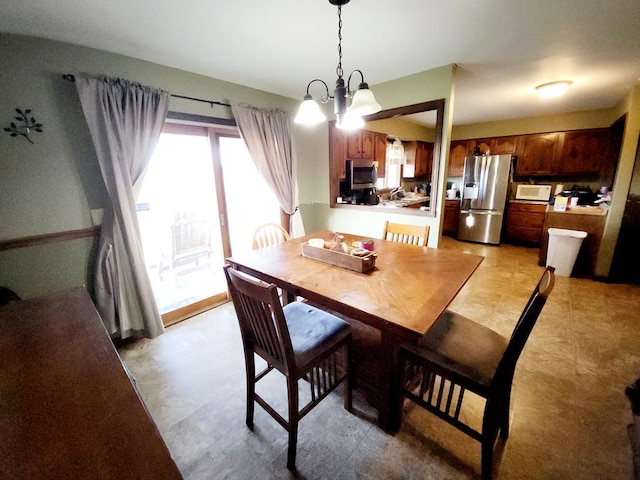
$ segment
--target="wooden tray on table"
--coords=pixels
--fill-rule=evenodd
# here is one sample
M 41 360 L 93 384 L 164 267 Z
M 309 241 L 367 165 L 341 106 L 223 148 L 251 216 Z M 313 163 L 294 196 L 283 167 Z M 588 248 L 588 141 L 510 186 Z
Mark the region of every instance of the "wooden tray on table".
M 302 256 L 343 268 L 362 273 L 367 273 L 371 271 L 375 268 L 375 261 L 377 256 L 374 252 L 362 257 L 318 247 L 311 246 L 307 243 L 302 243 Z

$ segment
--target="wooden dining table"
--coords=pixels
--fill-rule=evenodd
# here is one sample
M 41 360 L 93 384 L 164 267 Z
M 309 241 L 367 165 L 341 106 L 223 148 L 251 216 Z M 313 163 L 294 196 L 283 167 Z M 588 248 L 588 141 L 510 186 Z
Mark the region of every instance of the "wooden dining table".
M 361 273 L 302 256 L 301 245 L 312 238 L 333 239 L 334 232 L 322 231 L 303 236 L 278 245 L 240 253 L 226 259 L 234 268 L 277 286 L 292 297 L 299 296 L 316 305 L 337 313 L 351 323 L 354 330 L 356 373 L 356 388 L 360 385 L 378 412 L 378 425 L 389 432 L 399 429 L 398 401 L 396 397 L 396 372 L 397 346 L 403 342 L 417 343 L 447 307 L 483 260 L 481 256 L 467 254 L 457 251 L 417 246 L 341 233 L 348 245 L 357 240 L 373 240 L 376 256 L 375 269 L 367 273 Z

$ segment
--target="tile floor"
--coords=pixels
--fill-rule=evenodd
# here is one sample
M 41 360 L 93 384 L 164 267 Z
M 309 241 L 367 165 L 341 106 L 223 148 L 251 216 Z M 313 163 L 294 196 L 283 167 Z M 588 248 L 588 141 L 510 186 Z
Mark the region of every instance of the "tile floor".
M 185 479 L 479 479 L 480 465 L 480 444 L 429 414 L 406 403 L 403 427 L 396 435 L 389 435 L 376 427 L 374 411 L 356 394 L 354 415 L 344 411 L 339 391 L 327 398 L 300 423 L 296 477 L 285 468 L 287 433 L 257 406 L 254 432 L 248 430 L 244 423 L 245 401 L 244 363 L 238 329 L 232 305 L 228 304 L 168 328 L 165 334 L 153 340 L 142 340 L 119 349 L 121 356 L 137 381 L 137 386 Z M 511 433 L 494 476 L 501 479 L 632 479 L 633 471 L 627 428 L 632 416 L 623 388 L 640 375 L 640 286 L 606 284 L 585 279 L 557 277 L 555 288 L 525 348 L 517 368 L 512 399 Z M 508 336 L 543 268 L 537 266 L 537 249 L 504 245 L 497 247 L 463 243 L 445 237 L 442 247 L 485 255 L 485 260 L 450 307 Z M 275 375 L 265 380 L 264 395 L 279 391 L 283 385 Z

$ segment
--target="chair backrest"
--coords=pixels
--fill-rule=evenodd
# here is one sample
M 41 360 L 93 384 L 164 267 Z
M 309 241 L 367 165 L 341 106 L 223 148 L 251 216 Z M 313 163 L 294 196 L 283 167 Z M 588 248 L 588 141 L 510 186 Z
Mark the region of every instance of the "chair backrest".
M 393 223 L 385 221 L 382 239 L 403 243 L 421 246 L 427 246 L 430 226 L 421 226 Z
M 232 269 L 229 265 L 224 265 L 224 270 L 232 300 L 234 305 L 239 323 L 246 355 L 252 355 L 254 351 L 283 373 L 290 371 L 293 359 L 293 351 L 290 337 L 276 286 L 272 284 L 267 284 L 242 273 Z
M 513 331 L 508 345 L 499 365 L 494 378 L 494 382 L 503 379 L 510 379 L 515 369 L 516 364 L 534 326 L 554 286 L 555 278 L 554 274 L 555 268 L 551 266 L 547 266 L 528 301 Z
M 268 246 L 275 245 L 290 240 L 290 235 L 284 228 L 277 224 L 273 223 L 269 223 L 261 226 L 256 229 L 253 239 L 253 250 Z

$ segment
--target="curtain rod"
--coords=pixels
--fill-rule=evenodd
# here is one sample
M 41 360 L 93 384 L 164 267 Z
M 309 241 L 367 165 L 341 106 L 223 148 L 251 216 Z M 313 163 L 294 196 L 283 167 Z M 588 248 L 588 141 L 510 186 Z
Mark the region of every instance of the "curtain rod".
M 212 100 L 208 100 L 192 97 L 174 94 L 170 94 L 172 97 L 210 104 L 211 108 L 212 108 L 216 105 L 231 107 L 231 105 L 227 103 Z M 75 76 L 72 74 L 62 74 L 63 79 L 73 82 L 75 82 Z

